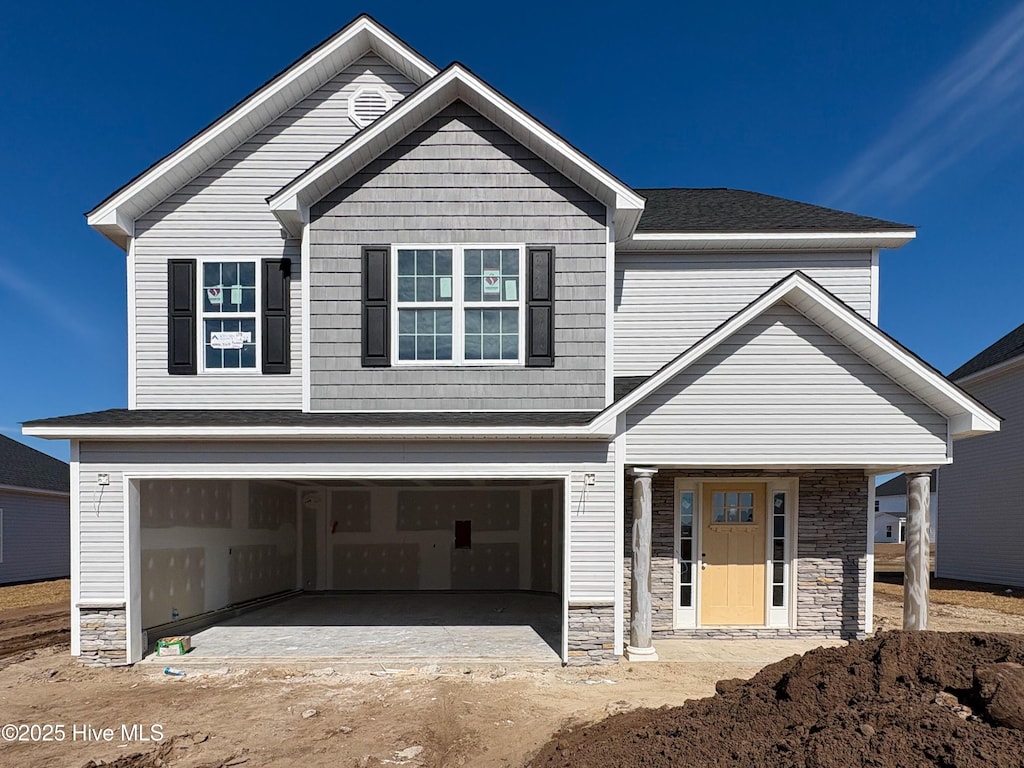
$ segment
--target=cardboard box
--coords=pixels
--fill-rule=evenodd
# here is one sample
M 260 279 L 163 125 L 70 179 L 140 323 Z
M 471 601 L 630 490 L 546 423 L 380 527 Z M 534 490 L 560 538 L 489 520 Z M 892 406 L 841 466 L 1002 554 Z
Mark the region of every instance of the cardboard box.
M 156 650 L 157 656 L 179 656 L 184 655 L 191 650 L 191 636 L 183 635 L 185 636 L 175 636 L 162 638 L 158 640 Z

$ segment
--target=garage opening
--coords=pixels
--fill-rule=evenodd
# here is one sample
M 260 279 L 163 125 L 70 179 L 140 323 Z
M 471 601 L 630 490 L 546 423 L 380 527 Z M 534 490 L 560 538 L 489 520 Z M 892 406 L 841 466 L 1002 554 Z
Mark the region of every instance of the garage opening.
M 159 479 L 139 481 L 142 624 L 150 647 L 162 636 L 184 632 L 192 634 L 194 659 L 271 658 L 424 660 L 446 658 L 487 660 L 560 661 L 562 652 L 563 487 L 561 479 L 491 479 L 407 480 L 283 480 Z

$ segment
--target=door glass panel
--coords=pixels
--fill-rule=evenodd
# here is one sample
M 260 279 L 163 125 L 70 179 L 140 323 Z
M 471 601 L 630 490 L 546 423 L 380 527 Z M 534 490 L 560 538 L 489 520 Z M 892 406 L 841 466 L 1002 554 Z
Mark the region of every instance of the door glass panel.
M 679 606 L 684 607 L 692 607 L 693 565 L 693 529 L 694 495 L 693 491 L 683 491 L 680 495 L 679 504 L 680 526 L 680 535 L 678 544 L 679 560 Z
M 784 607 L 787 580 L 785 524 L 787 494 L 783 492 L 775 492 L 772 499 L 772 607 Z

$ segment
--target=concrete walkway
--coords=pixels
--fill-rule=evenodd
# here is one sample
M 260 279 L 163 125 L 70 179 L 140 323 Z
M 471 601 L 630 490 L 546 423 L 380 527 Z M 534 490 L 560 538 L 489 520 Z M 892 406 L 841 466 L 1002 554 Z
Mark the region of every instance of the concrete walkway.
M 838 647 L 847 645 L 845 640 L 796 638 L 790 639 L 700 639 L 673 638 L 655 640 L 654 645 L 661 662 L 728 663 L 762 665 L 774 663 L 795 654 L 802 654 L 819 647 Z
M 249 612 L 192 634 L 193 650 L 185 657 L 170 657 L 174 665 L 235 663 L 248 661 L 265 663 L 320 662 L 397 666 L 445 662 L 560 664 L 561 598 L 555 595 L 524 593 L 397 593 L 304 595 Z M 148 660 L 168 663 L 168 658 L 151 656 Z

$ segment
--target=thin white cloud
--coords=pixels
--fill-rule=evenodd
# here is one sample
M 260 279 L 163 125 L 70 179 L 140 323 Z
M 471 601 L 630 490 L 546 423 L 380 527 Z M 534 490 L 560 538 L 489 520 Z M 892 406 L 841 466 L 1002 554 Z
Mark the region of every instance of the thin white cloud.
M 16 272 L 7 264 L 0 260 L 0 290 L 5 288 L 22 299 L 51 322 L 85 340 L 95 340 L 97 336 L 96 329 L 85 323 L 81 317 L 74 312 L 45 286 L 34 283 Z
M 832 185 L 826 197 L 828 205 L 851 208 L 867 199 L 904 198 L 922 189 L 939 173 L 963 160 L 980 145 L 998 136 L 1008 144 L 1024 142 L 1024 2 L 1019 2 L 918 93 L 896 119 L 886 133 L 855 158 Z

